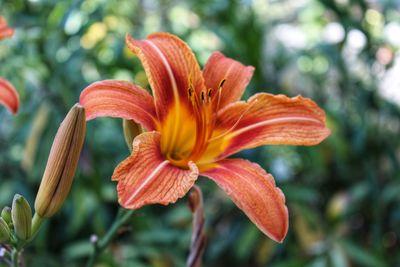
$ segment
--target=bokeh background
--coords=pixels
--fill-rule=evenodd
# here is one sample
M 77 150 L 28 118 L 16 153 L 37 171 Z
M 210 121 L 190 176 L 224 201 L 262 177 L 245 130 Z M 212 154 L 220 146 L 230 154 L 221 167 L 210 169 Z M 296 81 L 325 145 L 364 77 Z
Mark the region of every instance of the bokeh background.
M 400 2 L 396 0 L 291 0 L 275 1 L 257 0 L 229 1 L 117 0 L 70 0 L 62 1 L 40 0 L 0 0 L 0 12 L 16 30 L 15 37 L 0 43 L 0 75 L 10 80 L 20 93 L 22 105 L 18 115 L 14 117 L 0 107 L 0 206 L 10 205 L 14 193 L 22 193 L 32 205 L 56 129 L 70 107 L 77 102 L 82 89 L 92 82 L 104 79 L 124 79 L 149 87 L 139 60 L 125 47 L 124 37 L 127 32 L 140 39 L 154 31 L 168 31 L 181 37 L 192 47 L 202 66 L 213 51 L 220 50 L 228 56 L 257 68 L 245 97 L 259 91 L 295 96 L 299 94 L 314 99 L 326 112 L 331 136 L 320 145 L 312 147 L 269 146 L 243 152 L 239 155 L 257 162 L 272 174 L 285 194 L 290 214 L 290 230 L 283 244 L 276 244 L 261 233 L 213 182 L 201 177 L 197 183 L 205 193 L 206 230 L 208 240 L 203 266 L 233 267 L 358 266 L 400 266 Z M 83 266 L 91 249 L 90 236 L 94 234 L 102 236 L 111 224 L 118 209 L 115 185 L 110 179 L 114 167 L 130 153 L 123 140 L 121 120 L 102 118 L 89 122 L 86 141 L 71 194 L 61 211 L 44 225 L 34 243 L 24 251 L 27 266 Z M 97 266 L 151 266 L 155 267 L 184 266 L 190 242 L 191 230 L 191 214 L 187 206 L 187 199 L 183 198 L 172 206 L 147 206 L 137 211 L 128 225 L 122 229 L 118 237 L 101 257 Z

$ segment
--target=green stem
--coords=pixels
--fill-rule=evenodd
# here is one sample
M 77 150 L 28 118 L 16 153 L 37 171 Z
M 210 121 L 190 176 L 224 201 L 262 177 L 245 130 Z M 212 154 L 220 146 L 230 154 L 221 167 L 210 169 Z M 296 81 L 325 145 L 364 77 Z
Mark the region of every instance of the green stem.
M 86 265 L 86 267 L 93 267 L 99 255 L 106 249 L 113 239 L 117 233 L 117 232 L 120 228 L 122 226 L 128 221 L 134 212 L 134 210 L 126 210 L 120 209 L 119 213 L 118 213 L 117 217 L 106 234 L 98 241 L 94 243 L 94 248 L 92 253 Z
M 33 239 L 37 233 L 44 219 L 41 217 L 36 213 L 35 213 L 32 220 L 31 233 L 31 235 L 30 239 Z
M 18 258 L 19 260 L 19 251 L 17 249 L 13 249 L 12 251 L 11 258 L 12 267 L 19 267 Z

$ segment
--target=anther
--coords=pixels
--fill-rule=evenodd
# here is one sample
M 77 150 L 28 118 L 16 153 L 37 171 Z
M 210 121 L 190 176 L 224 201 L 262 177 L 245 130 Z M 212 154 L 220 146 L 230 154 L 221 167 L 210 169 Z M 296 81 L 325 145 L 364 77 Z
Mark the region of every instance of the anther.
M 221 82 L 219 83 L 219 87 L 217 88 L 221 89 L 226 81 L 226 79 L 225 79 L 221 80 Z
M 222 79 L 219 84 L 218 91 L 218 95 L 217 99 L 216 110 L 220 110 L 219 109 L 221 98 L 222 92 L 222 88 L 224 85 L 226 81 L 226 79 Z
M 212 95 L 212 91 L 211 87 L 208 91 L 208 96 L 210 99 Z
M 188 83 L 190 87 L 192 84 L 192 73 L 190 73 L 188 77 Z
M 204 90 L 203 92 L 202 90 L 201 95 L 201 99 L 203 103 L 205 100 Z

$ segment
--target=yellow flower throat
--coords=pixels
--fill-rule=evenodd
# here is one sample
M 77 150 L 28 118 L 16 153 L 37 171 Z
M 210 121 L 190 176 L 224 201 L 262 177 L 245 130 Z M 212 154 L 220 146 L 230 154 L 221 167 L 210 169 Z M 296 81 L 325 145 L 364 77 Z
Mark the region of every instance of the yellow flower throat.
M 187 96 L 190 103 L 184 103 L 175 101 L 172 105 L 164 121 L 160 126 L 161 138 L 161 152 L 171 163 L 182 168 L 186 168 L 189 161 L 200 163 L 204 161 L 209 161 L 218 155 L 222 150 L 223 142 L 211 142 L 217 139 L 220 139 L 214 128 L 217 116 L 213 113 L 218 111 L 221 98 L 221 92 L 226 79 L 223 79 L 218 86 L 217 92 L 214 96 L 212 89 L 204 90 L 198 93 L 194 90 L 191 79 L 189 77 L 189 87 L 187 91 Z

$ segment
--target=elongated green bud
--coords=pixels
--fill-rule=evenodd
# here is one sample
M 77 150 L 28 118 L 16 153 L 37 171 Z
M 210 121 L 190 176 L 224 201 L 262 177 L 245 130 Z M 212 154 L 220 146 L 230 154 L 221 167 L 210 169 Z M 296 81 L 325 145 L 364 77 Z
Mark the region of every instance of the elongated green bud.
M 11 208 L 7 206 L 5 207 L 4 207 L 1 213 L 1 216 L 7 224 L 11 223 L 12 222 L 11 213 Z
M 18 194 L 16 194 L 13 199 L 11 215 L 12 215 L 12 221 L 14 226 L 14 230 L 17 237 L 22 240 L 27 240 L 30 238 L 31 234 L 31 227 L 32 213 L 31 208 L 29 204 L 24 197 Z
M 86 127 L 86 120 L 84 108 L 77 103 L 71 109 L 60 126 L 54 139 L 51 149 L 46 167 L 35 201 L 35 210 L 38 215 L 43 218 L 47 218 L 53 216 L 61 207 L 69 193 L 71 187 L 85 137 Z
M 132 120 L 129 120 L 123 119 L 123 129 L 125 140 L 130 151 L 132 151 L 132 144 L 135 137 L 140 134 L 144 132 L 144 131 L 141 125 L 136 123 Z
M 10 237 L 10 230 L 6 221 L 1 217 L 0 218 L 0 243 L 7 243 L 9 241 Z

